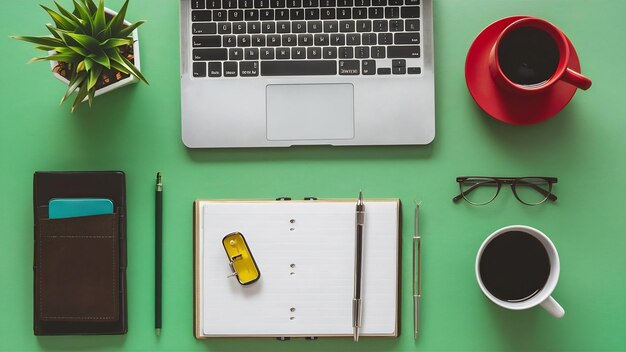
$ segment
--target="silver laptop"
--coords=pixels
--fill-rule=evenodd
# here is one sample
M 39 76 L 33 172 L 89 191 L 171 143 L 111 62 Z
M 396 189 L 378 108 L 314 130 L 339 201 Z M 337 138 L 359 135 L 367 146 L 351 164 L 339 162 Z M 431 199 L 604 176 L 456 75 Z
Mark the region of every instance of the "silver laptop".
M 185 145 L 191 148 L 252 147 L 280 147 L 298 145 L 417 145 L 430 143 L 435 137 L 434 66 L 432 0 L 181 0 L 181 78 L 182 138 Z

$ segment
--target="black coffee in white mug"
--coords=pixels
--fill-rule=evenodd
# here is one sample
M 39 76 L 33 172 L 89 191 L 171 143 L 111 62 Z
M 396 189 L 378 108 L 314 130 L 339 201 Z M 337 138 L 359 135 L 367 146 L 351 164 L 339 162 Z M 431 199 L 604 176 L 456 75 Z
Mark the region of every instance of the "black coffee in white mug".
M 560 267 L 558 253 L 552 241 L 542 232 L 532 227 L 521 225 L 512 225 L 497 230 L 488 236 L 480 247 L 476 258 L 475 267 L 476 276 L 480 289 L 491 301 L 504 308 L 515 310 L 527 309 L 535 306 L 540 305 L 552 315 L 559 318 L 564 317 L 564 309 L 551 296 L 559 279 Z
M 527 86 L 541 85 L 549 80 L 554 74 L 558 68 L 560 56 L 557 44 L 552 36 L 542 29 L 535 27 L 520 27 L 512 30 L 503 37 L 498 48 L 498 62 L 503 73 L 509 80 L 516 84 Z

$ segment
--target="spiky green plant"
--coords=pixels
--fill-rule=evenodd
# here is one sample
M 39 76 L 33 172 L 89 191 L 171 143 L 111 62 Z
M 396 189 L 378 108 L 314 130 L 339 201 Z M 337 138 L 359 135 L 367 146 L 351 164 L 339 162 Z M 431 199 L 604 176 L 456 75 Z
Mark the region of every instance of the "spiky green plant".
M 33 58 L 31 62 L 46 60 L 54 60 L 66 65 L 69 82 L 68 88 L 60 103 L 63 103 L 73 92 L 78 91 L 72 106 L 73 112 L 87 96 L 91 107 L 101 74 L 107 70 L 116 70 L 125 74 L 134 76 L 148 84 L 146 79 L 130 60 L 124 55 L 123 50 L 128 51 L 133 45 L 132 32 L 145 21 L 139 21 L 127 27 L 124 22 L 129 0 L 126 1 L 116 15 L 110 18 L 105 15 L 104 0 L 100 0 L 98 6 L 91 0 L 73 0 L 74 11 L 70 12 L 55 1 L 58 12 L 45 6 L 40 5 L 50 16 L 54 22 L 54 26 L 46 25 L 52 35 L 36 37 L 30 36 L 13 36 L 12 38 L 37 44 L 36 49 L 54 53 L 44 57 Z

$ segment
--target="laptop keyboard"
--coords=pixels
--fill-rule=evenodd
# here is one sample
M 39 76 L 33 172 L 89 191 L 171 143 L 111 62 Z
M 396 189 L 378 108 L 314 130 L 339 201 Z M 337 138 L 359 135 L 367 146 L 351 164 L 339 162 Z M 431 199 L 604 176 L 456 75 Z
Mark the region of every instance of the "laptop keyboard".
M 347 75 L 417 75 L 421 73 L 420 0 L 191 0 L 191 16 L 193 77 L 237 77 Z

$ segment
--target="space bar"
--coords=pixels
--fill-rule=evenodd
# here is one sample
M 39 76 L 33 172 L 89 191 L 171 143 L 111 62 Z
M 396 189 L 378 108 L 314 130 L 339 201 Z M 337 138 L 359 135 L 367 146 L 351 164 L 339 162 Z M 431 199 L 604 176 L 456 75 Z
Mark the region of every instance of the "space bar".
M 337 62 L 330 60 L 317 60 L 313 61 L 261 61 L 261 76 L 288 76 L 311 75 L 337 75 Z

